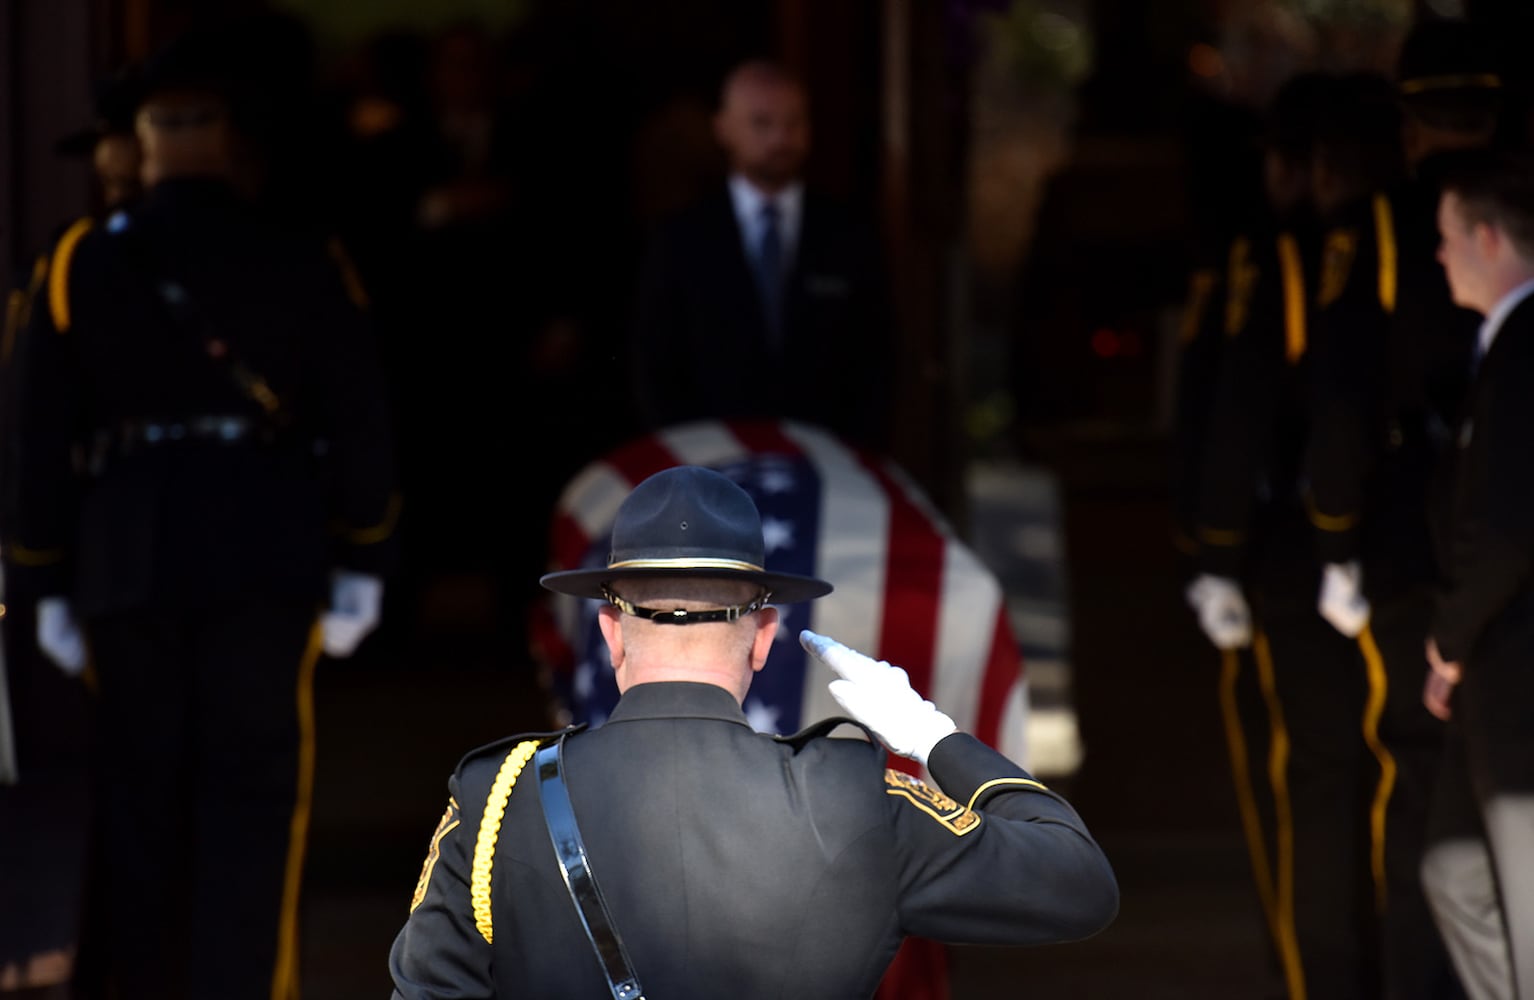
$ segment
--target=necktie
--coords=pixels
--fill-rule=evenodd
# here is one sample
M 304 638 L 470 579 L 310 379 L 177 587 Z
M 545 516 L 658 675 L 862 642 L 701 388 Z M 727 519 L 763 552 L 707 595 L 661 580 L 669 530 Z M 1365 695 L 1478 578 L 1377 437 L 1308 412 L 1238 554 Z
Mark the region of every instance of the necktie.
M 782 289 L 782 242 L 778 208 L 775 203 L 769 200 L 761 208 L 761 234 L 758 246 L 757 259 L 758 281 L 762 298 L 764 319 L 770 342 L 776 346 L 781 337 Z

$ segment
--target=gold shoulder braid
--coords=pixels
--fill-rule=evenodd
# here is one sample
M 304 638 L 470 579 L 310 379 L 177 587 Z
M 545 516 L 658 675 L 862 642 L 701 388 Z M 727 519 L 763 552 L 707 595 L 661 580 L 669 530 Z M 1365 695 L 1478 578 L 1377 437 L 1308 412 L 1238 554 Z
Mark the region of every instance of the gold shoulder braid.
M 487 943 L 493 943 L 493 933 L 491 903 L 491 879 L 497 840 L 504 813 L 509 797 L 520 774 L 539 747 L 539 740 L 527 740 L 519 743 L 507 754 L 490 789 L 479 828 L 472 866 L 470 899 L 477 929 Z
M 1259 276 L 1259 269 L 1252 257 L 1250 239 L 1240 236 L 1231 246 L 1227 268 L 1227 297 L 1225 307 L 1224 333 L 1233 338 L 1241 333 L 1248 321 L 1251 295 Z
M 1386 313 L 1393 313 L 1396 302 L 1397 280 L 1397 247 L 1390 201 L 1385 194 L 1376 194 L 1372 202 L 1376 231 L 1376 240 L 1378 248 L 1378 270 L 1377 281 L 1379 302 Z
M 1326 236 L 1322 254 L 1322 267 L 1317 302 L 1318 308 L 1325 308 L 1340 298 L 1346 286 L 1358 242 L 1356 232 L 1348 227 L 1331 230 Z

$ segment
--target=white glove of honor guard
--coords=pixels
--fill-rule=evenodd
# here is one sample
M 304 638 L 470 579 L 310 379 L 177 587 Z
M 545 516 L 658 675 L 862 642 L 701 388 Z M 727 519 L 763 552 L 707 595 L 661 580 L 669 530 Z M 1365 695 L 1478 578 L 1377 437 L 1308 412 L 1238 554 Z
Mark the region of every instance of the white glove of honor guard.
M 68 676 L 78 676 L 84 669 L 88 657 L 84 633 L 67 599 L 62 597 L 48 597 L 39 599 L 36 610 L 36 637 L 39 648 Z
M 1343 635 L 1352 638 L 1357 637 L 1369 621 L 1371 608 L 1361 589 L 1361 568 L 1357 560 L 1344 563 L 1327 563 L 1324 568 L 1317 607 L 1321 616 Z
M 801 645 L 833 670 L 840 678 L 829 683 L 829 691 L 848 714 L 870 728 L 891 752 L 925 765 L 935 744 L 958 729 L 954 721 L 914 691 L 904 670 L 883 661 L 877 661 L 835 640 L 804 629 L 800 634 Z
M 1213 645 L 1222 650 L 1230 650 L 1250 645 L 1252 638 L 1252 631 L 1250 610 L 1238 583 L 1230 578 L 1201 573 L 1187 588 L 1185 596 L 1190 606 L 1197 614 L 1200 626 Z
M 340 658 L 351 656 L 365 637 L 377 627 L 381 616 L 383 583 L 379 577 L 342 570 L 332 575 L 332 590 L 329 609 L 320 617 L 324 650 L 330 656 Z

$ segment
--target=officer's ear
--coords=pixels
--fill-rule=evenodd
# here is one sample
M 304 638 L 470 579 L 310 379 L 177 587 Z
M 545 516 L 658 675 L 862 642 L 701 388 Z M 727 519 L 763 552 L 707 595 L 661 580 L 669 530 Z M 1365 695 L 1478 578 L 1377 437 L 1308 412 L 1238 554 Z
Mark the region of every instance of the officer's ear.
M 772 606 L 766 606 L 751 614 L 755 627 L 752 651 L 752 672 L 759 672 L 765 665 L 780 624 L 779 610 Z
M 609 651 L 611 664 L 615 670 L 622 666 L 625 656 L 625 650 L 622 634 L 621 620 L 622 612 L 613 605 L 605 604 L 598 608 L 598 625 Z

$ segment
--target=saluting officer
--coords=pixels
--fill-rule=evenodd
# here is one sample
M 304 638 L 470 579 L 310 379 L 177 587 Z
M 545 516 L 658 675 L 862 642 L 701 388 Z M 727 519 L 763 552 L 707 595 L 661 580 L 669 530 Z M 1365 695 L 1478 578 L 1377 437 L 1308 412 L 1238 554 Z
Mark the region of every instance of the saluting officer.
M 234 180 L 254 178 L 242 156 L 240 89 L 224 72 L 229 54 L 189 35 L 147 66 L 135 114 L 147 191 L 133 205 L 102 220 L 82 219 L 59 240 L 18 350 L 12 564 L 38 596 L 38 644 L 66 671 L 93 667 L 96 683 L 98 864 L 92 871 L 102 912 L 86 931 L 111 997 L 283 998 L 296 995 L 298 904 L 314 757 L 311 678 L 320 649 L 345 656 L 377 621 L 383 577 L 391 570 L 397 501 L 382 377 L 367 320 L 324 242 L 263 219 Z
M 1390 998 L 1457 997 L 1461 988 L 1425 905 L 1419 874 L 1430 789 L 1442 749 L 1443 725 L 1429 715 L 1420 700 L 1431 595 L 1443 572 L 1434 558 L 1430 529 L 1443 485 L 1451 435 L 1468 383 L 1470 352 L 1480 317 L 1454 303 L 1436 256 L 1438 191 L 1442 174 L 1458 150 L 1489 145 L 1498 133 L 1501 85 L 1496 49 L 1480 25 L 1468 21 L 1424 20 L 1402 42 L 1395 79 L 1407 172 L 1400 182 L 1360 193 L 1335 211 L 1325 238 L 1316 312 L 1314 434 L 1307 457 L 1308 504 L 1318 556 L 1325 565 L 1315 601 L 1323 617 L 1358 646 L 1370 687 L 1370 715 L 1385 766 L 1372 813 L 1372 859 L 1384 914 L 1385 988 Z
M 450 796 L 389 963 L 397 997 L 648 996 L 670 998 L 869 997 L 906 934 L 953 942 L 1023 945 L 1083 939 L 1109 924 L 1119 895 L 1110 865 L 1073 808 L 1024 770 L 967 734 L 911 688 L 904 671 L 806 630 L 799 641 L 837 674 L 830 693 L 875 739 L 833 737 L 844 718 L 832 718 L 788 738 L 755 733 L 740 707 L 756 671 L 763 668 L 780 620 L 773 601 L 790 603 L 825 596 L 831 585 L 811 577 L 765 572 L 761 518 L 748 494 L 725 475 L 705 468 L 678 465 L 636 485 L 617 510 L 607 566 L 548 574 L 541 582 L 555 592 L 603 601 L 597 613 L 622 696 L 600 728 L 518 736 L 468 754 L 449 780 Z M 926 767 L 937 785 L 887 766 L 885 748 Z

